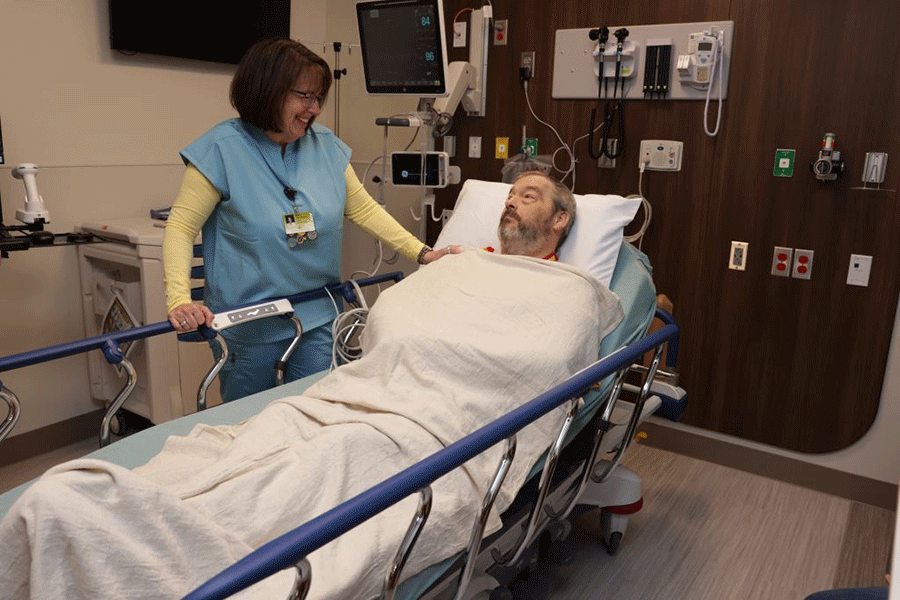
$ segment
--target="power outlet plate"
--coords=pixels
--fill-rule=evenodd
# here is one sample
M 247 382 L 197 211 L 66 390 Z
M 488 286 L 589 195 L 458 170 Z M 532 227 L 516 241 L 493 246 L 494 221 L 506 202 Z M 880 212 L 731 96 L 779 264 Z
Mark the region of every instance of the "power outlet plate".
M 468 158 L 481 158 L 481 152 L 482 138 L 479 136 L 470 136 L 469 141 Z
M 744 271 L 746 267 L 748 244 L 747 242 L 736 241 L 732 241 L 729 259 L 729 269 Z
M 771 272 L 772 275 L 782 277 L 789 277 L 791 270 L 793 252 L 793 248 L 781 247 L 774 247 L 773 258 Z
M 520 60 L 520 67 L 525 67 L 530 68 L 531 78 L 533 78 L 535 73 L 535 51 L 530 51 L 528 52 L 522 52 Z
M 809 280 L 811 276 L 813 264 L 813 250 L 797 249 L 794 252 L 794 258 L 792 271 L 791 275 L 793 278 Z
M 494 35 L 493 44 L 496 46 L 507 45 L 508 31 L 508 21 L 504 18 L 503 20 L 494 20 Z
M 463 21 L 453 23 L 453 34 L 452 47 L 466 47 L 466 39 L 467 23 Z

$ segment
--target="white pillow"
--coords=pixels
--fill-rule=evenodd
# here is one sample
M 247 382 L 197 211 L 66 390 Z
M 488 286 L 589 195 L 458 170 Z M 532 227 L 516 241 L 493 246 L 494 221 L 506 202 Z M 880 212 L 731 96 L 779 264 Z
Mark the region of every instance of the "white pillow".
M 632 221 L 641 203 L 639 198 L 628 199 L 615 195 L 575 195 L 577 210 L 576 219 L 567 238 L 558 251 L 560 260 L 583 269 L 608 286 L 612 276 L 623 239 L 623 228 Z M 506 199 L 512 184 L 469 179 L 463 184 L 451 216 L 443 228 L 436 242 L 436 248 L 454 244 L 477 247 L 491 246 L 499 250 L 500 245 L 497 230 Z

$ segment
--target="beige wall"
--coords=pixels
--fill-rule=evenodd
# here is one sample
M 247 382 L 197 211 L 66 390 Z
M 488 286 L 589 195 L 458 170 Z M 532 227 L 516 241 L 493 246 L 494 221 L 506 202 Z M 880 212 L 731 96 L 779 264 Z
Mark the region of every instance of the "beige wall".
M 216 122 L 234 115 L 226 94 L 234 66 L 146 55 L 124 56 L 109 49 L 107 0 L 0 0 L 0 104 L 6 163 L 0 167 L 0 191 L 5 221 L 12 224 L 25 192 L 21 182 L 10 177 L 11 167 L 26 161 L 39 165 L 38 188 L 52 217 L 51 231 L 70 231 L 83 220 L 145 216 L 151 208 L 170 206 L 183 169 L 177 152 Z M 72 246 L 13 253 L 0 266 L 0 357 L 84 338 L 77 250 Z M 24 408 L 15 435 L 100 408 L 90 397 L 86 358 L 80 355 L 0 374 L 0 380 L 18 395 Z M 357 44 L 355 26 L 343 16 L 354 7 L 350 1 L 292 0 L 292 37 L 309 42 L 338 39 Z M 343 132 L 354 149 L 354 162 L 362 175 L 366 162 L 381 153 L 381 133 L 367 113 L 349 114 L 362 84 L 358 50 L 345 60 L 348 72 L 341 102 Z M 371 268 L 373 243 L 349 226 L 344 260 L 347 269 Z M 333 127 L 335 106 L 331 102 L 320 121 Z M 401 212 L 401 220 L 416 231 L 405 205 L 397 207 L 390 208 Z M 390 99 L 381 102 L 385 113 L 397 112 Z M 334 56 L 330 49 L 324 56 L 331 63 Z

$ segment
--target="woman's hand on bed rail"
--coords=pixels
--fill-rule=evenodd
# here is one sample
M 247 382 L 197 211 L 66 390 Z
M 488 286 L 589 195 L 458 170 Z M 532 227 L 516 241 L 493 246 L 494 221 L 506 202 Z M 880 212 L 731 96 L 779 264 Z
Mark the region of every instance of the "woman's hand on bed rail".
M 197 328 L 200 324 L 204 324 L 208 327 L 212 326 L 214 315 L 205 305 L 197 303 L 186 303 L 176 307 L 168 314 L 168 319 L 177 332 L 183 332 L 190 331 Z
M 428 264 L 437 260 L 448 254 L 456 254 L 462 252 L 462 246 L 456 245 L 453 245 L 431 250 L 425 253 L 422 258 L 422 264 Z

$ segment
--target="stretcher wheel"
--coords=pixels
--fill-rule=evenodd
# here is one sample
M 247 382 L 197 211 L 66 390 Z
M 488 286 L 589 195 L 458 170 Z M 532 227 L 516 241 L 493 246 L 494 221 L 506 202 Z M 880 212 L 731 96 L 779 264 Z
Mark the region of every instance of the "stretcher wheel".
M 609 555 L 614 556 L 617 552 L 619 548 L 621 541 L 623 537 L 623 532 L 615 531 L 610 534 L 608 541 L 607 540 L 606 544 L 607 551 Z

